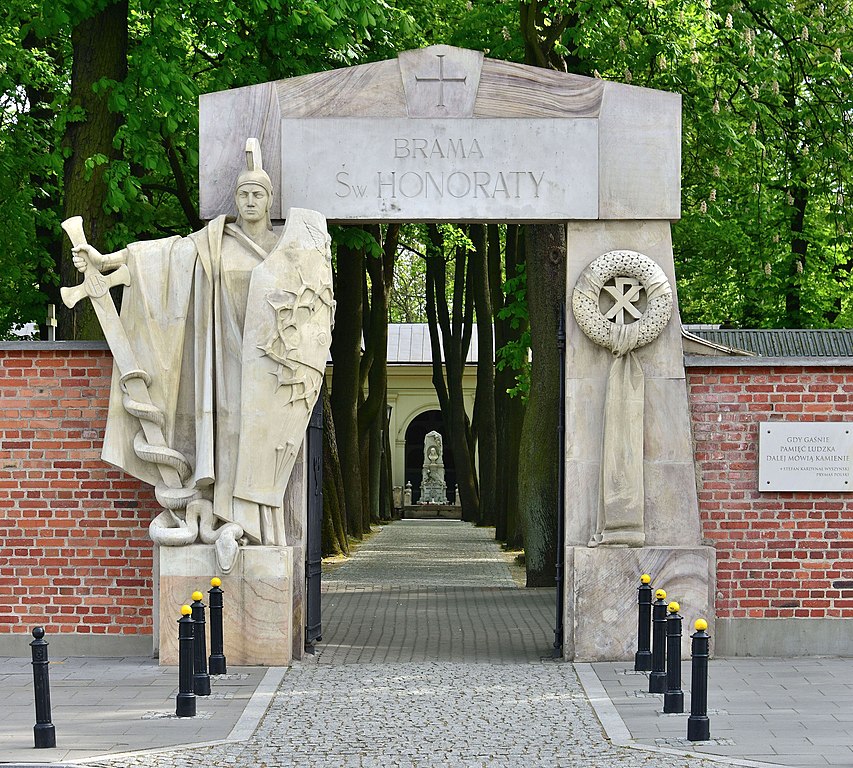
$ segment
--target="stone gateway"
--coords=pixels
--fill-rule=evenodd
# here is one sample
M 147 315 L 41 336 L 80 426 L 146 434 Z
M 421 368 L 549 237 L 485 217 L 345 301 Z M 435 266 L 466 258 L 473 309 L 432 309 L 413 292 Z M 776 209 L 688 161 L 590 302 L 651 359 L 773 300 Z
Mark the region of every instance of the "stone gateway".
M 565 582 L 565 656 L 579 660 L 631 658 L 631 639 L 615 620 L 634 600 L 638 575 L 646 571 L 682 604 L 686 621 L 712 616 L 714 597 L 714 550 L 702 545 L 670 227 L 680 217 L 681 103 L 679 95 L 490 59 L 477 52 L 436 45 L 385 61 L 201 97 L 201 205 L 204 217 L 228 208 L 222 185 L 236 170 L 234 128 L 220 116 L 233 113 L 262 140 L 274 186 L 281 189 L 281 211 L 295 205 L 322 211 L 330 221 L 567 222 L 567 305 L 577 285 L 584 311 L 567 317 L 566 416 Z
M 580 660 L 631 658 L 633 642 L 616 618 L 633 602 L 638 574 L 647 572 L 683 606 L 686 621 L 713 614 L 714 550 L 702 546 L 670 226 L 680 215 L 681 103 L 678 95 L 489 59 L 477 52 L 437 45 L 390 60 L 202 96 L 200 102 L 200 207 L 206 230 L 168 243 L 130 245 L 119 259 L 131 268 L 131 308 L 155 302 L 159 324 L 129 323 L 139 334 L 139 370 L 163 371 L 163 380 L 129 369 L 116 374 L 106 457 L 162 486 L 165 510 L 154 536 L 193 536 L 196 516 L 202 542 L 218 533 L 220 563 L 241 543 L 232 574 L 259 574 L 280 605 L 301 582 L 302 521 L 290 542 L 281 497 L 300 444 L 299 423 L 307 418 L 321 375 L 333 309 L 324 216 L 334 222 L 434 221 L 567 222 L 567 296 L 576 287 L 599 302 L 592 320 L 616 343 L 602 346 L 588 338 L 573 315 L 567 319 L 566 381 L 565 656 Z M 203 547 L 161 547 L 160 580 L 161 604 L 184 588 L 184 577 L 215 567 Z M 161 421 L 168 471 L 136 434 L 147 417 Z M 123 403 L 123 384 L 147 391 L 161 416 L 143 407 L 130 412 Z M 246 135 L 257 136 L 268 162 L 260 179 L 260 163 L 242 166 Z M 136 248 L 152 252 L 152 271 L 133 269 Z M 588 283 L 602 258 L 613 268 L 599 286 Z M 273 619 L 278 634 L 295 631 L 289 611 Z M 161 341 L 174 338 L 194 350 L 189 358 Z M 248 194 L 233 196 L 234 179 L 246 173 L 257 175 L 237 188 Z M 268 419 L 271 407 L 289 414 L 281 424 Z M 612 470 L 630 460 L 631 472 L 623 478 Z M 176 273 L 195 277 L 167 289 Z M 661 302 L 671 302 L 671 314 L 661 323 Z M 246 603 L 242 626 L 250 626 L 253 607 Z M 630 409 L 621 408 L 619 391 L 630 395 Z M 177 472 L 181 482 L 164 482 L 167 471 Z M 280 237 L 268 222 L 287 223 Z M 169 549 L 184 556 L 162 559 Z

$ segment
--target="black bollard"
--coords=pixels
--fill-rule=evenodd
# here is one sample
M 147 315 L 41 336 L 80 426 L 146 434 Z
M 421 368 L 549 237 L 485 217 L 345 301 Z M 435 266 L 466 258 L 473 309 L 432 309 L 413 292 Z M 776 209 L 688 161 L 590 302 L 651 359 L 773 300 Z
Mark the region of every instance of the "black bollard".
M 31 647 L 34 685 L 36 722 L 34 729 L 34 748 L 56 748 L 55 727 L 51 721 L 51 708 L 49 682 L 48 642 L 44 640 L 45 630 L 41 627 L 35 627 L 32 631 L 34 640 L 30 643 Z
M 210 677 L 207 670 L 207 651 L 205 627 L 205 606 L 202 601 L 203 595 L 199 590 L 192 594 L 192 617 L 194 624 L 194 659 L 193 690 L 196 696 L 210 696 L 211 690 Z
M 176 717 L 196 717 L 196 697 L 193 691 L 194 622 L 191 617 L 192 609 L 188 604 L 181 607 L 182 618 L 178 621 L 179 627 L 179 692 L 176 698 Z
M 706 741 L 710 739 L 710 725 L 707 713 L 709 642 L 709 636 L 706 631 L 708 623 L 703 619 L 698 619 L 695 623 L 696 632 L 692 637 L 692 673 L 691 696 L 691 713 L 688 719 L 687 739 L 691 741 Z
M 667 605 L 665 601 L 666 595 L 665 590 L 660 589 L 655 592 L 656 599 L 652 607 L 652 667 L 649 679 L 649 693 L 665 693 L 666 687 L 665 654 Z
M 668 615 L 666 623 L 667 631 L 667 642 L 666 646 L 667 662 L 666 689 L 664 694 L 663 713 L 684 713 L 684 695 L 681 689 L 681 652 L 682 630 L 682 618 L 679 614 L 680 607 L 677 602 L 671 602 L 668 607 Z
M 634 671 L 650 671 L 652 667 L 652 655 L 650 649 L 652 590 L 650 584 L 651 578 L 649 574 L 642 574 L 641 579 L 641 584 L 638 588 L 638 649 L 635 655 Z
M 208 662 L 210 675 L 221 675 L 227 673 L 226 657 L 223 652 L 223 591 L 220 587 L 221 580 L 215 577 L 211 581 L 211 588 L 209 592 L 209 606 L 211 651 Z

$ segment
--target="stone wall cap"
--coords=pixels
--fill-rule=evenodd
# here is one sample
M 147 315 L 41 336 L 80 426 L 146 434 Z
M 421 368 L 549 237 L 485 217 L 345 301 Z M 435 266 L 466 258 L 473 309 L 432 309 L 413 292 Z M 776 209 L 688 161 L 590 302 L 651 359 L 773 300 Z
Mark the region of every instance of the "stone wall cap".
M 707 355 L 684 355 L 684 364 L 686 368 L 698 368 L 702 367 L 713 368 L 799 368 L 803 367 L 816 368 L 853 368 L 853 357 L 767 357 L 755 356 L 747 357 L 743 356 L 731 357 Z
M 24 340 L 22 341 L 0 341 L 0 351 L 50 351 L 109 350 L 107 342 L 102 340 L 96 341 L 50 341 Z

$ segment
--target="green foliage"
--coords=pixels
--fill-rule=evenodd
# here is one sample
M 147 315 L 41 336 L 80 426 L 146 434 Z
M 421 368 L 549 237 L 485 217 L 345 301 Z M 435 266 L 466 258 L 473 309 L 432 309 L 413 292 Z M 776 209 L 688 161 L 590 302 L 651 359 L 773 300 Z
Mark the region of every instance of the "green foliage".
M 33 11 L 33 4 L 12 0 L 0 12 L 0 209 L 3 221 L 3 233 L 0 237 L 0 338 L 9 338 L 11 328 L 30 322 L 44 321 L 46 300 L 40 286 L 45 288 L 56 282 L 51 256 L 46 249 L 45 238 L 59 233 L 58 219 L 53 205 L 60 200 L 62 156 L 58 148 L 61 134 L 56 129 L 53 114 L 57 103 L 67 92 L 67 86 L 60 78 L 57 64 L 66 53 L 62 43 L 46 48 L 33 48 L 23 18 Z
M 94 88 L 123 119 L 114 141 L 119 158 L 88 157 L 86 169 L 104 168 L 107 188 L 103 209 L 114 214 L 119 222 L 107 236 L 108 246 L 117 248 L 133 240 L 186 232 L 197 226 L 198 106 L 199 94 L 390 57 L 420 41 L 413 17 L 405 7 L 386 0 L 252 0 L 245 2 L 217 0 L 188 4 L 165 0 L 130 0 L 128 14 L 128 75 L 122 82 L 101 79 Z M 58 0 L 50 5 L 27 0 L 8 0 L 0 14 L 0 206 L 9 226 L 0 243 L 0 335 L 12 324 L 44 317 L 45 289 L 56 282 L 53 251 L 66 247 L 57 224 L 62 215 L 62 138 L 68 123 L 87 119 L 81 110 L 72 111 L 67 103 L 71 75 L 70 36 L 74 25 L 105 8 L 108 0 Z M 46 102 L 34 103 L 31 92 L 48 93 Z
M 350 249 L 363 252 L 368 256 L 376 258 L 382 256 L 382 248 L 372 232 L 365 228 L 358 226 L 332 226 L 329 231 L 335 248 L 340 244 Z
M 507 391 L 512 397 L 520 396 L 526 401 L 530 390 L 530 340 L 529 317 L 526 292 L 526 274 L 525 263 L 517 265 L 515 276 L 504 281 L 503 290 L 505 297 L 505 304 L 498 314 L 499 319 L 509 319 L 512 329 L 525 328 L 518 340 L 510 342 L 497 350 L 496 363 L 498 370 L 509 368 L 515 371 L 516 386 Z
M 419 3 L 406 3 L 406 10 L 415 19 L 416 35 L 414 42 L 417 47 L 440 43 L 478 50 L 493 58 L 520 61 L 524 55 L 518 19 L 518 5 L 504 0 L 427 0 Z
M 441 234 L 444 245 L 445 256 L 452 261 L 455 254 L 461 250 L 465 252 L 475 251 L 475 247 L 467 232 L 462 227 L 452 224 L 447 223 L 437 225 Z
M 553 47 L 574 71 L 683 94 L 683 218 L 672 228 L 683 319 L 688 322 L 715 322 L 738 326 L 846 326 L 853 320 L 851 301 L 851 206 L 847 202 L 851 181 L 853 144 L 850 10 L 848 0 L 788 2 L 765 0 L 730 2 L 723 0 L 628 0 L 624 2 L 524 2 L 539 13 L 536 39 L 546 39 L 549 29 L 566 28 Z
M 743 326 L 815 327 L 850 324 L 850 207 L 843 202 L 852 180 L 850 106 L 853 101 L 850 72 L 842 51 L 850 51 L 849 10 L 842 2 L 786 4 L 763 0 L 713 12 L 715 46 L 700 50 L 696 76 L 709 84 L 703 121 L 690 132 L 704 145 L 694 150 L 694 164 L 684 183 L 685 216 L 675 233 L 680 265 L 687 280 L 696 284 L 702 292 L 714 292 L 721 271 L 733 270 L 732 279 L 740 285 L 740 295 L 728 305 L 707 308 L 703 314 L 716 313 L 715 321 Z M 707 244 L 719 237 L 721 244 L 739 243 L 737 251 L 707 254 Z
M 426 294 L 426 275 L 425 258 L 422 252 L 414 250 L 411 246 L 403 244 L 400 248 L 394 267 L 394 278 L 389 299 L 390 323 L 427 323 L 425 298 Z
M 114 140 L 119 158 L 89 157 L 89 168 L 104 167 L 107 186 L 103 207 L 120 222 L 106 238 L 114 248 L 133 240 L 186 232 L 197 225 L 198 94 L 391 57 L 401 50 L 439 42 L 483 50 L 490 56 L 518 61 L 544 53 L 545 63 L 582 73 L 683 94 L 683 219 L 672 228 L 683 317 L 687 322 L 716 322 L 741 326 L 845 326 L 853 324 L 851 236 L 853 209 L 850 205 L 853 83 L 849 1 L 709 0 L 525 0 L 519 5 L 498 0 L 425 0 L 291 0 L 215 0 L 185 5 L 170 0 L 129 0 L 128 75 L 121 83 L 103 79 L 95 86 L 124 121 Z M 71 29 L 107 5 L 107 0 L 7 0 L 0 12 L 0 206 L 7 226 L 0 247 L 0 334 L 13 324 L 43 318 L 47 291 L 55 287 L 54 255 L 61 241 L 63 138 L 66 126 L 87 116 L 68 107 Z

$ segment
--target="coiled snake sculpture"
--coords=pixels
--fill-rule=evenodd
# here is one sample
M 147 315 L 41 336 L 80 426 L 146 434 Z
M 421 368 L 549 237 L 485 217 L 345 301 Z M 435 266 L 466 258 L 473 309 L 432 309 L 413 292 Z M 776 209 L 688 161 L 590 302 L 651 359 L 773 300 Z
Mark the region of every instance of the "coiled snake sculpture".
M 241 526 L 235 523 L 226 523 L 217 528 L 211 500 L 204 498 L 202 490 L 184 485 L 192 474 L 192 466 L 181 452 L 169 447 L 153 445 L 145 439 L 144 433 L 141 428 L 134 437 L 133 446 L 135 454 L 144 461 L 169 467 L 177 473 L 182 484 L 179 488 L 168 487 L 164 482 L 155 486 L 155 496 L 164 510 L 149 523 L 149 535 L 154 542 L 162 546 L 182 546 L 194 543 L 199 539 L 205 544 L 215 545 L 218 564 L 224 573 L 230 572 L 234 566 L 244 532 Z M 155 405 L 134 400 L 127 392 L 126 382 L 137 377 L 148 387 L 151 382 L 150 376 L 143 370 L 132 370 L 123 375 L 120 380 L 123 407 L 130 414 L 141 420 L 155 423 L 163 432 L 165 424 L 165 417 L 161 409 Z

